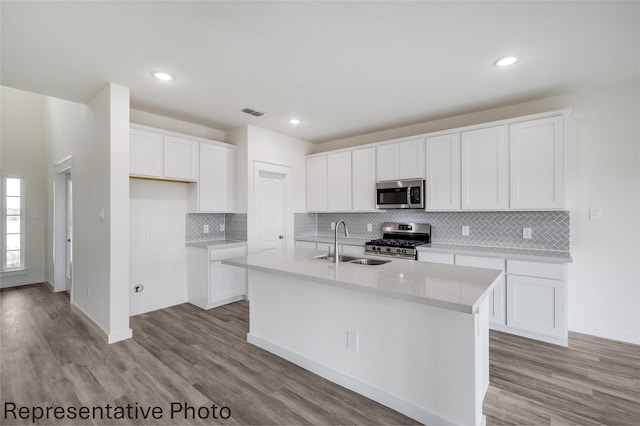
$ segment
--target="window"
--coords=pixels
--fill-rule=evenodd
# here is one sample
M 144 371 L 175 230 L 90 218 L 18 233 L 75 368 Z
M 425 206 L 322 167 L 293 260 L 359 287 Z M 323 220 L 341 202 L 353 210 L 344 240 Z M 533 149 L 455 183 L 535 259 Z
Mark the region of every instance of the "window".
M 3 184 L 4 193 L 3 206 L 3 249 L 2 270 L 5 271 L 24 269 L 24 254 L 25 250 L 24 243 L 24 183 L 22 178 L 8 177 L 3 177 Z

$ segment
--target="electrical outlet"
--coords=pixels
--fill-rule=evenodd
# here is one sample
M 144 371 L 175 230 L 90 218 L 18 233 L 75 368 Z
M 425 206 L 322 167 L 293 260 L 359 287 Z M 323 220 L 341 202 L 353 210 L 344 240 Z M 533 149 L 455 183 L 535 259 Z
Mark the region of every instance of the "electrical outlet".
M 220 224 L 219 228 L 220 232 L 225 232 L 225 226 L 224 224 Z
M 347 331 L 347 349 L 353 351 L 357 352 L 358 350 L 358 336 L 355 332 L 349 331 Z
M 367 224 L 367 230 L 368 232 L 372 232 L 372 224 Z
M 153 232 L 151 231 L 147 231 L 147 235 L 146 236 L 147 240 L 152 240 L 153 238 Z
M 525 239 L 531 239 L 532 237 L 532 228 L 523 228 L 522 231 L 522 238 Z
M 603 210 L 601 206 L 591 206 L 589 210 L 589 218 L 592 220 L 598 220 L 602 219 L 603 214 Z
M 461 230 L 462 236 L 469 236 L 470 231 L 470 227 L 468 226 L 462 226 Z
M 204 224 L 203 227 L 203 233 L 208 234 L 210 231 L 209 226 L 208 224 Z
M 331 222 L 331 230 L 335 230 L 335 224 L 336 226 L 335 222 Z

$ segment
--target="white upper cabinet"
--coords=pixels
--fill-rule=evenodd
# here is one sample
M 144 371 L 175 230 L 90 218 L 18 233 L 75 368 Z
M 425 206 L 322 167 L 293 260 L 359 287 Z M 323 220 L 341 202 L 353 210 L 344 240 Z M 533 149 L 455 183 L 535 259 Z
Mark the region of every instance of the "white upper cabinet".
M 426 138 L 426 211 L 443 211 L 459 210 L 461 206 L 460 165 L 460 133 Z
M 233 212 L 235 205 L 235 148 L 231 146 L 217 145 L 205 143 L 200 143 L 200 153 L 199 176 L 196 194 L 191 193 L 191 197 L 196 196 L 195 205 L 193 199 L 190 200 L 191 204 L 189 209 L 193 212 Z
M 163 178 L 163 162 L 164 156 L 163 135 L 159 133 L 132 128 L 130 131 L 130 175 L 152 177 Z
M 375 187 L 376 181 L 376 148 L 367 148 L 365 149 L 359 149 L 352 151 L 352 206 L 354 211 L 372 211 L 376 209 L 376 191 Z
M 461 142 L 462 210 L 503 210 L 509 208 L 509 159 L 508 126 L 504 125 L 482 129 L 462 132 Z
M 164 177 L 168 179 L 173 179 L 189 181 L 196 181 L 198 178 L 198 169 L 199 143 L 196 141 L 168 135 L 164 135 Z
M 351 158 L 352 156 L 350 151 L 334 153 L 327 155 L 327 211 L 352 211 L 352 171 Z
M 377 181 L 382 181 L 402 179 L 422 179 L 425 177 L 424 170 L 424 139 L 418 138 L 399 142 L 377 146 Z
M 306 157 L 306 207 L 308 212 L 320 212 L 327 211 L 327 156 L 325 155 Z
M 515 209 L 561 209 L 564 205 L 564 148 L 563 117 L 550 117 L 541 119 L 512 124 L 510 128 L 510 208 Z

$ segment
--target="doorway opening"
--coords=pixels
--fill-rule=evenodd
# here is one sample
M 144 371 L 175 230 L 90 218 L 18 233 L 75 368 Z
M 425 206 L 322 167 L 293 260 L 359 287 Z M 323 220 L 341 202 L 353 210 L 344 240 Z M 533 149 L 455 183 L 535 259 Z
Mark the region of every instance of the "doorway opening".
M 72 157 L 67 157 L 54 165 L 54 182 L 53 195 L 54 212 L 53 219 L 54 223 L 53 230 L 53 275 L 54 281 L 53 286 L 55 292 L 68 291 L 70 295 L 70 302 L 73 303 L 73 222 L 73 200 Z

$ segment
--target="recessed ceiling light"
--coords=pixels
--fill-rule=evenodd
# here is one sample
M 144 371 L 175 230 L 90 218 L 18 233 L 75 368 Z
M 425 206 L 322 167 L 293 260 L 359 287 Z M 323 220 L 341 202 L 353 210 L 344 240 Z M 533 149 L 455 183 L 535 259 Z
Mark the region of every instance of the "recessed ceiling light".
M 175 79 L 173 75 L 163 72 L 153 72 L 152 75 L 155 78 L 162 81 L 171 81 Z
M 519 57 L 515 56 L 507 56 L 496 61 L 495 65 L 499 67 L 506 67 L 515 64 L 518 60 L 519 62 Z
M 293 118 L 289 120 L 289 123 L 292 125 L 297 125 L 301 123 L 301 120 L 296 118 Z

